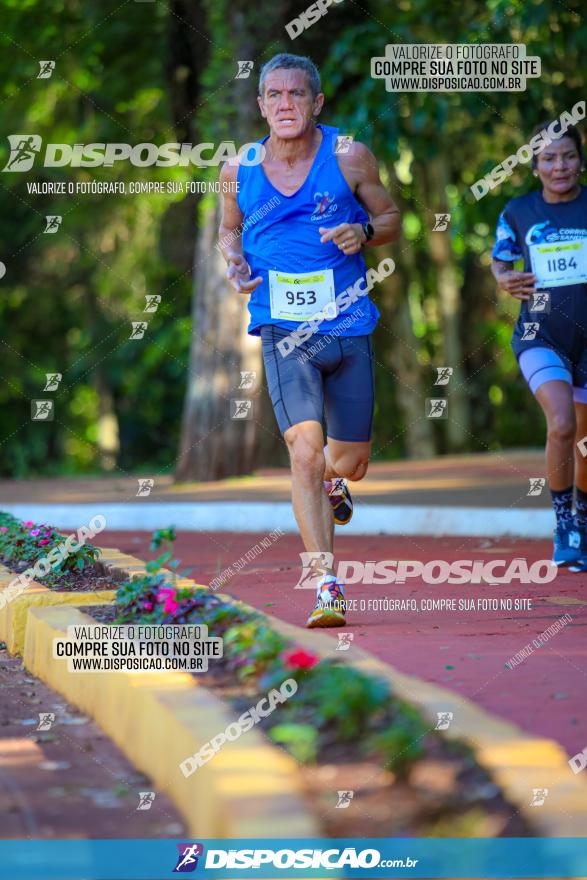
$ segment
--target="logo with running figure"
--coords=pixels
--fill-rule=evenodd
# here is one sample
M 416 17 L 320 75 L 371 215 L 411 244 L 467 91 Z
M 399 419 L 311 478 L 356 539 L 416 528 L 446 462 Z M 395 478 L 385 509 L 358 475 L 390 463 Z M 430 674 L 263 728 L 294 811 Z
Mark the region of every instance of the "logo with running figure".
M 326 573 L 332 570 L 334 557 L 331 552 L 311 551 L 308 551 L 299 553 L 302 566 L 302 570 L 298 582 L 293 589 L 315 589 L 317 580 Z
M 331 217 L 338 210 L 338 206 L 336 203 L 336 195 L 332 195 L 327 191 L 323 192 L 316 192 L 314 195 L 315 208 L 310 218 L 313 221 L 319 221 L 321 222 Z
M 185 843 L 181 844 L 176 844 L 179 853 L 176 865 L 172 873 L 182 873 L 195 871 L 198 863 L 198 857 L 203 856 L 204 848 L 201 843 Z
M 40 149 L 42 144 L 42 140 L 40 136 L 36 135 L 16 134 L 17 135 L 8 135 L 8 139 L 11 152 L 3 171 L 28 171 L 32 166 L 36 156 Z

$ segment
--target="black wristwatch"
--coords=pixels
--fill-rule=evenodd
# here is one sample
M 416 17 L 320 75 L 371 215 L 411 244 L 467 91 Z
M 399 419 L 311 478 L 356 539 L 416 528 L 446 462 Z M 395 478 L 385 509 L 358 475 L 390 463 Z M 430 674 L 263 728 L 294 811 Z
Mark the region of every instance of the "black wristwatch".
M 364 244 L 365 244 L 374 238 L 375 232 L 373 227 L 371 223 L 367 222 L 368 223 L 361 225 L 366 238 Z

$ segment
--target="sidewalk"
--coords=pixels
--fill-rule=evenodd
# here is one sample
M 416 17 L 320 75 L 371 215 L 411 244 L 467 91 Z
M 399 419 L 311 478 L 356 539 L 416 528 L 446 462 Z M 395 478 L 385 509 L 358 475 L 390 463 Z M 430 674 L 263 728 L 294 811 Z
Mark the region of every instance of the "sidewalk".
M 366 478 L 352 487 L 357 513 L 347 531 L 352 534 L 517 536 L 533 538 L 550 536 L 553 528 L 553 518 L 546 488 L 537 495 L 528 495 L 532 479 L 540 478 L 544 469 L 542 452 L 509 452 L 372 464 Z M 193 532 L 208 529 L 217 531 L 266 532 L 274 528 L 296 534 L 297 527 L 290 504 L 290 477 L 287 469 L 267 469 L 252 476 L 209 483 L 174 484 L 170 475 L 138 478 L 128 477 L 85 478 L 77 479 L 61 478 L 24 481 L 0 481 L 0 509 L 68 529 L 76 528 L 99 512 L 106 517 L 110 528 L 154 529 L 174 525 Z
M 542 476 L 544 471 L 544 457 L 542 452 L 513 451 L 507 452 L 378 463 L 371 463 L 367 477 L 355 486 L 356 497 L 372 504 L 491 507 L 505 508 L 510 506 L 537 509 L 550 507 L 548 497 L 528 497 L 529 479 Z M 253 476 L 206 483 L 183 483 L 174 485 L 171 475 L 144 474 L 142 479 L 154 478 L 154 484 L 148 496 L 148 502 L 215 502 L 228 501 L 251 502 L 290 502 L 289 470 L 283 469 L 261 469 Z M 74 478 L 37 478 L 29 480 L 0 480 L 0 509 L 7 503 L 64 504 L 96 502 L 130 502 L 137 498 L 138 477 L 105 476 Z

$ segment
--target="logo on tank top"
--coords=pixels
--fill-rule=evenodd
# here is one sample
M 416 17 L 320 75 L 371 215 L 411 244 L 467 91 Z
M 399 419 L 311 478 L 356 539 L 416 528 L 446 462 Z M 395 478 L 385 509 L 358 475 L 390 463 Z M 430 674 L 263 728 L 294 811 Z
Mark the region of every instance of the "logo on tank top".
M 336 195 L 331 195 L 327 190 L 323 193 L 319 192 L 314 193 L 315 208 L 310 218 L 313 221 L 322 221 L 329 218 L 338 210 L 338 206 L 336 203 Z

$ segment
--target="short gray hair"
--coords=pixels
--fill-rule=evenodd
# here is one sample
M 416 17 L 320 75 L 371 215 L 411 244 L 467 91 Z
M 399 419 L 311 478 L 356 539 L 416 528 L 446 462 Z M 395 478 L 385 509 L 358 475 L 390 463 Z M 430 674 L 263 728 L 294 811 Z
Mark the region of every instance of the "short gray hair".
M 321 89 L 320 75 L 316 66 L 308 57 L 285 53 L 279 53 L 262 66 L 260 73 L 259 86 L 259 94 L 263 98 L 266 75 L 277 69 L 302 69 L 306 74 L 308 83 L 314 98 L 320 93 Z

